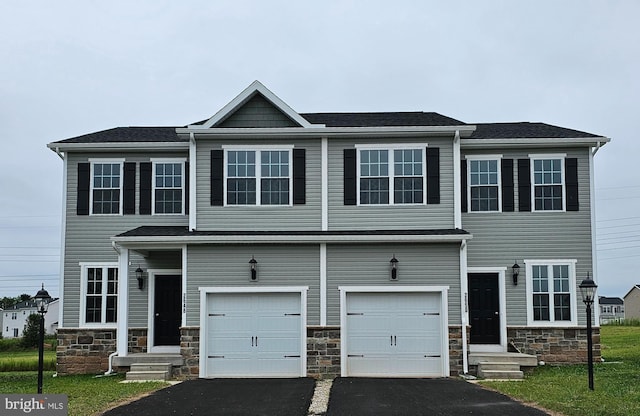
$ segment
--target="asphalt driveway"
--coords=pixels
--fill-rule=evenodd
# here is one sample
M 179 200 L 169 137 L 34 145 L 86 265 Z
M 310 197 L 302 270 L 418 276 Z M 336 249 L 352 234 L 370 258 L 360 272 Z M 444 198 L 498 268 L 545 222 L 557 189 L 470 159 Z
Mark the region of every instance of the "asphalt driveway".
M 274 415 L 306 416 L 314 392 L 315 380 L 308 378 L 296 379 L 205 379 L 189 380 L 157 391 L 148 396 L 106 412 L 105 416 L 207 416 Z
M 502 394 L 487 390 L 476 385 L 457 379 L 386 379 L 364 378 L 336 378 L 333 383 L 326 416 L 403 416 L 407 415 L 454 416 L 462 415 L 487 416 L 507 415 L 528 416 L 548 415 L 544 412 L 521 404 Z

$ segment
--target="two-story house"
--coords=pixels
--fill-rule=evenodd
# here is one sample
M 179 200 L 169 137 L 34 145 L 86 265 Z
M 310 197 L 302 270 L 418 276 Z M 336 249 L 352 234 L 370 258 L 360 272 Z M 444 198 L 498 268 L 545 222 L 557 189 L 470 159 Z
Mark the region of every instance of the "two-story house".
M 29 316 L 37 313 L 37 306 L 34 300 L 27 300 L 8 307 L 4 310 L 0 310 L 3 318 L 0 321 L 2 329 L 2 338 L 17 338 L 22 337 L 27 325 Z M 57 328 L 59 312 L 59 302 L 56 298 L 49 302 L 47 315 L 45 313 L 45 334 L 55 334 Z
M 599 320 L 600 324 L 606 324 L 606 323 L 619 321 L 625 319 L 625 308 L 623 299 L 616 297 L 611 297 L 599 296 L 598 302 L 600 307 Z
M 540 123 L 466 123 L 436 113 L 414 112 L 364 113 L 297 113 L 257 80 L 209 119 L 180 127 L 119 127 L 48 144 L 63 160 L 65 202 L 58 363 L 59 374 L 102 371 L 110 364 L 123 369 L 140 359 L 162 354 L 176 366 L 173 373 L 188 377 L 407 376 L 448 376 L 470 371 L 472 353 L 520 351 L 547 362 L 580 362 L 586 355 L 585 312 L 576 286 L 594 267 L 593 156 L 609 138 Z

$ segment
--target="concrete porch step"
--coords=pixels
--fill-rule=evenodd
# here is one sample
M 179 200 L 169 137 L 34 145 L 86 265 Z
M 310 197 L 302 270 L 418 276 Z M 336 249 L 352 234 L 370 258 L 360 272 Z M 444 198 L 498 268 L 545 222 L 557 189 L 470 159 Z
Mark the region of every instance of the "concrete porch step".
M 501 362 L 516 363 L 523 367 L 536 367 L 538 363 L 538 360 L 536 356 L 527 354 L 506 352 L 475 352 L 469 354 L 469 365 L 476 366 L 480 363 L 485 362 L 489 362 L 494 363 Z
M 512 380 L 516 379 L 519 380 L 524 378 L 523 371 L 520 370 L 520 364 L 513 362 L 499 361 L 501 362 L 482 362 L 478 363 L 477 372 L 478 377 L 486 379 L 508 379 Z
M 136 371 L 134 372 L 130 371 L 126 373 L 126 380 L 131 381 L 150 381 L 152 380 L 165 381 L 169 380 L 170 376 L 169 377 L 169 372 L 165 371 Z
M 138 353 L 136 354 L 130 354 L 123 357 L 119 356 L 113 357 L 113 365 L 116 367 L 129 367 L 134 364 L 139 363 L 169 363 L 173 366 L 182 366 L 184 362 L 183 357 L 179 354 L 149 353 Z
M 486 370 L 478 369 L 478 377 L 486 379 L 499 380 L 523 380 L 524 376 L 522 371 L 494 370 Z
M 165 381 L 170 379 L 172 365 L 169 363 L 132 363 L 130 369 L 126 374 L 126 380 L 160 380 Z

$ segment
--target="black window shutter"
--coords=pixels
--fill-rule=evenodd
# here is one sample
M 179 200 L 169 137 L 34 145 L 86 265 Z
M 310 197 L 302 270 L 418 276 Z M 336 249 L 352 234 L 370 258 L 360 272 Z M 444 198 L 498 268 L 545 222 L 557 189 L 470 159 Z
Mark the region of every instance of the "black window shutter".
M 523 212 L 527 211 L 531 211 L 531 189 L 530 166 L 530 159 L 518 159 L 518 183 L 519 205 L 519 211 Z
M 357 178 L 356 153 L 356 149 L 344 149 L 344 205 L 357 205 L 357 188 L 356 184 Z
M 184 167 L 185 171 L 184 176 L 185 180 L 184 181 L 185 205 L 185 215 L 189 214 L 189 178 L 190 180 L 189 173 L 189 162 L 185 162 L 185 166 Z
M 136 170 L 136 162 L 124 162 L 124 179 L 123 183 L 124 193 L 124 199 L 123 203 L 125 215 L 131 215 L 135 214 L 135 192 Z
M 223 197 L 224 157 L 224 150 L 211 150 L 211 206 L 222 206 L 224 201 Z
M 140 199 L 139 214 L 144 215 L 151 215 L 152 190 L 152 162 L 141 162 L 140 165 Z
M 305 204 L 306 200 L 306 153 L 305 149 L 293 149 L 293 204 L 297 205 Z
M 467 183 L 467 160 L 461 160 L 461 212 L 468 212 L 467 189 L 468 184 Z
M 513 163 L 513 159 L 502 159 L 501 164 L 502 198 L 502 212 L 512 212 L 515 210 L 514 197 L 514 186 Z
M 579 211 L 578 192 L 578 163 L 577 158 L 566 158 L 565 161 L 565 170 L 566 192 L 566 211 Z
M 440 173 L 439 152 L 439 148 L 435 147 L 428 147 L 426 150 L 427 176 L 427 204 L 440 204 Z
M 89 203 L 90 181 L 90 163 L 78 163 L 77 168 L 77 215 L 89 215 Z

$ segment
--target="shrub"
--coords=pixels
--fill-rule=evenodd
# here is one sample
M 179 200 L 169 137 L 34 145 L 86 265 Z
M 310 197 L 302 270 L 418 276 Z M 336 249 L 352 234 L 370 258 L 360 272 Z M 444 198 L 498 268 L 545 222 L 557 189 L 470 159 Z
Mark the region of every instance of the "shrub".
M 39 314 L 31 314 L 28 318 L 25 330 L 24 329 L 21 345 L 24 348 L 29 348 L 38 347 L 39 340 L 40 322 L 42 318 Z

